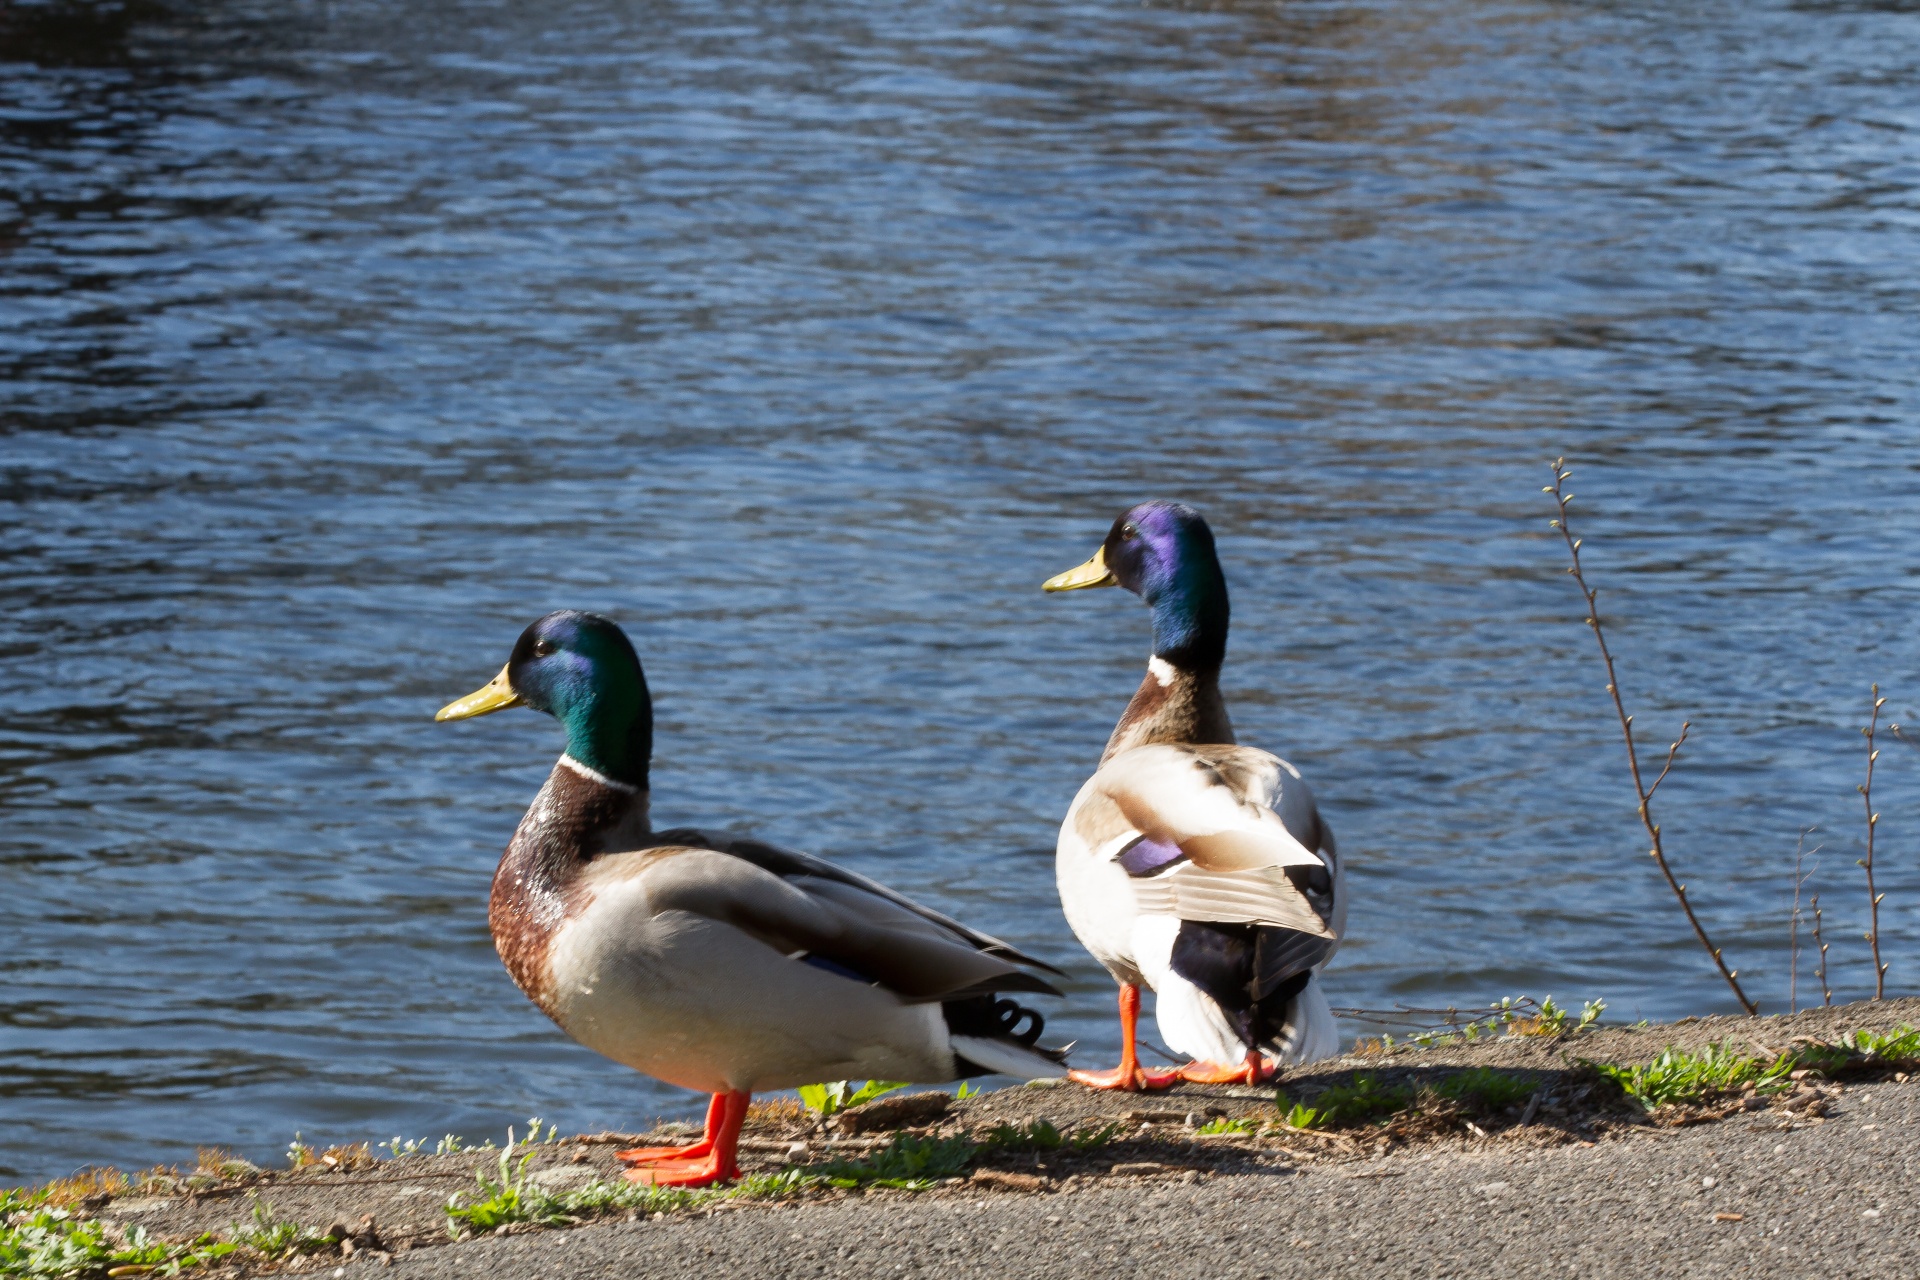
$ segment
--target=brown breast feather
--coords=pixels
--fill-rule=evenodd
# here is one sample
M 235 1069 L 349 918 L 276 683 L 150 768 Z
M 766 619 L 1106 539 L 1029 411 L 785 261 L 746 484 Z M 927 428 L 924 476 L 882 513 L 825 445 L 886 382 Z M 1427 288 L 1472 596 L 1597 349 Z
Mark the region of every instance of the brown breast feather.
M 551 940 L 570 913 L 580 905 L 579 880 L 583 868 L 616 837 L 633 837 L 636 844 L 645 831 L 646 793 L 619 790 L 585 776 L 563 762 L 556 765 L 518 827 L 493 877 L 488 918 L 496 949 L 515 984 L 552 1017 L 549 951 Z

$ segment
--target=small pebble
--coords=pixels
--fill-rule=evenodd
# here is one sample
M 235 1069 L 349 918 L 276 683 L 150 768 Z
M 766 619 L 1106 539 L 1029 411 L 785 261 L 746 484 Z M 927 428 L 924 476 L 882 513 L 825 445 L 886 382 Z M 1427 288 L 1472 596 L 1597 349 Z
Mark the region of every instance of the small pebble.
M 1702 1188 L 1711 1189 L 1717 1185 L 1717 1179 L 1712 1176 L 1704 1176 L 1701 1180 Z

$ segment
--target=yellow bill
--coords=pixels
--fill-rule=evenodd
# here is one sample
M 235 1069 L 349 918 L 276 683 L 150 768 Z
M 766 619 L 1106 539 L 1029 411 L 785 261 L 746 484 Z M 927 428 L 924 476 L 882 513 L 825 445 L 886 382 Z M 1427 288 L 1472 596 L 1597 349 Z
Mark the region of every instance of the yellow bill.
M 510 684 L 507 667 L 503 666 L 501 670 L 489 683 L 478 690 L 443 707 L 435 716 L 436 721 L 444 721 L 466 719 L 521 705 L 522 699 Z
M 1043 591 L 1056 592 L 1119 585 L 1106 565 L 1104 559 L 1104 546 L 1084 564 L 1055 576 L 1043 583 Z

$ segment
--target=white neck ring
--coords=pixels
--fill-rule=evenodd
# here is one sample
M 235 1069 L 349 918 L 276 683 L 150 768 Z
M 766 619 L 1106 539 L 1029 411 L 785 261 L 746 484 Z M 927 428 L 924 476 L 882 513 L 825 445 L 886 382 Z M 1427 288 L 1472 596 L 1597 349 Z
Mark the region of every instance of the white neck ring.
M 614 790 L 629 794 L 637 794 L 639 789 L 636 785 L 620 781 L 593 769 L 567 754 L 563 754 L 558 762 L 582 777 Z

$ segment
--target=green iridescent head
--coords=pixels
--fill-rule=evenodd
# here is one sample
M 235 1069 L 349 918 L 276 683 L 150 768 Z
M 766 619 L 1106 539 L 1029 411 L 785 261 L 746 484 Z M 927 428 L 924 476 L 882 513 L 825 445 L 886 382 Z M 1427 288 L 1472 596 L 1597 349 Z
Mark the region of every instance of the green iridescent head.
M 632 786 L 646 787 L 652 744 L 652 706 L 643 671 L 632 644 L 619 626 L 601 615 L 572 610 L 550 612 L 525 629 L 500 673 L 488 685 L 440 710 L 436 720 L 465 719 L 522 704 L 548 713 L 561 722 L 568 735 L 567 754 L 587 767 Z

